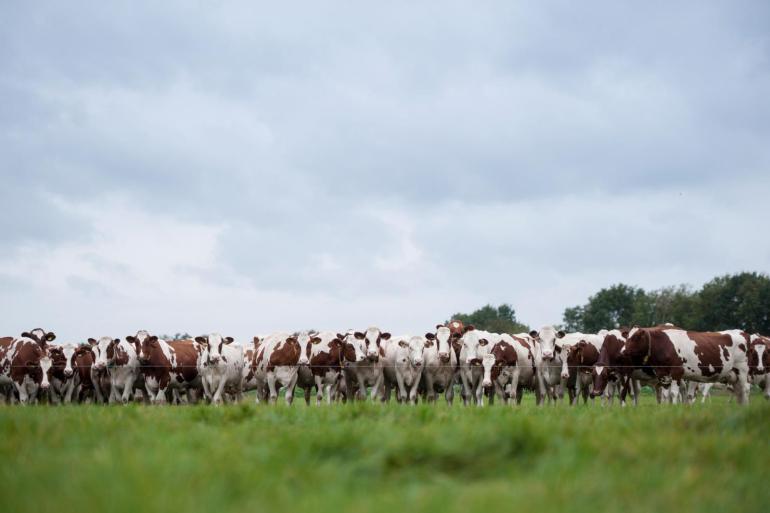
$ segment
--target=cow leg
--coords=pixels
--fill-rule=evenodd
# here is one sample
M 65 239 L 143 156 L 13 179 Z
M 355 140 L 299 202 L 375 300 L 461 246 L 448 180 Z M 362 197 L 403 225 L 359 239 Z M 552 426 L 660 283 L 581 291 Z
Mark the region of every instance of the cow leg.
M 270 404 L 276 404 L 278 395 L 276 388 L 276 377 L 274 371 L 269 371 L 267 374 L 267 382 L 269 393 L 269 398 L 268 400 Z
M 450 379 L 449 383 L 446 388 L 445 393 L 445 399 L 447 403 L 450 407 L 453 403 L 454 395 L 454 384 L 453 379 Z
M 544 383 L 543 370 L 541 369 L 537 369 L 536 376 L 538 392 L 539 392 L 537 400 L 537 405 L 542 405 L 545 401 L 545 397 L 547 393 L 545 382 Z
M 422 379 L 424 380 L 426 393 L 426 401 L 430 403 L 435 403 L 437 396 L 433 379 L 433 377 L 430 372 L 422 374 Z
M 465 370 L 461 370 L 460 374 L 462 389 L 462 395 L 464 406 L 468 406 L 471 399 L 471 385 L 469 382 L 469 378 Z
M 739 373 L 737 382 L 734 385 L 735 394 L 738 404 L 748 404 L 749 400 L 749 396 L 748 391 L 750 390 L 748 386 L 748 377 L 745 372 L 741 371 Z
M 285 394 L 285 400 L 287 405 L 291 405 L 293 401 L 296 384 L 298 377 L 298 372 L 294 372 L 294 373 L 286 387 Z
M 419 376 L 414 382 L 411 387 L 411 389 L 409 393 L 409 399 L 412 403 L 416 405 L 418 402 L 418 390 L 420 382 Z

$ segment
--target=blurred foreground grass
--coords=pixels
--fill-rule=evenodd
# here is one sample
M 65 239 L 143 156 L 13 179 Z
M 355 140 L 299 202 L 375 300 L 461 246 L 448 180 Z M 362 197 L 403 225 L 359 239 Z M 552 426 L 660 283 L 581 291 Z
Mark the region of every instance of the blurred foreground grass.
M 770 502 L 770 439 L 770 404 L 756 396 L 746 409 L 717 396 L 707 405 L 657 407 L 649 396 L 640 407 L 536 407 L 530 403 L 514 409 L 500 405 L 484 408 L 361 404 L 326 407 L 241 405 L 220 407 L 0 407 L 0 512 L 130 511 L 137 512 L 280 511 L 358 512 L 363 511 L 536 511 L 766 511 Z

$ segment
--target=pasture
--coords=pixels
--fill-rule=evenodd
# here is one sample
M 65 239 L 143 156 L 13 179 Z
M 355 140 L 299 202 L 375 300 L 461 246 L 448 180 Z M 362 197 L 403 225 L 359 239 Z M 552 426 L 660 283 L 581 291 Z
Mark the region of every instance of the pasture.
M 519 409 L 498 405 L 484 408 L 438 405 L 359 404 L 307 407 L 301 401 L 292 407 L 245 404 L 216 407 L 201 405 L 175 408 L 128 406 L 0 407 L 0 500 L 4 512 L 125 511 L 191 512 L 206 511 L 319 511 L 323 512 L 488 511 L 761 511 L 770 503 L 769 466 L 770 404 L 755 395 L 749 407 L 740 407 L 723 396 L 714 397 L 709 404 L 657 406 L 648 394 L 639 407 L 535 407 L 531 395 Z

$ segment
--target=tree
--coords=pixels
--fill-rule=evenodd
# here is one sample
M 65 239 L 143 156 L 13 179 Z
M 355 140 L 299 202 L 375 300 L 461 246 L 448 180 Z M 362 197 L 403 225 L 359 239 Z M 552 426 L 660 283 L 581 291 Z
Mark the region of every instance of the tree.
M 589 332 L 596 332 L 602 329 L 609 329 L 632 325 L 640 310 L 640 301 L 644 300 L 645 293 L 643 289 L 623 284 L 618 284 L 601 290 L 589 298 L 588 303 L 583 307 L 582 318 L 582 329 Z
M 744 330 L 750 333 L 770 333 L 770 277 L 764 274 L 744 272 L 739 274 L 718 277 L 705 284 L 698 295 L 698 312 L 696 324 L 698 330 L 721 330 L 737 328 Z
M 566 307 L 563 317 L 564 324 L 563 329 L 570 332 L 581 332 L 585 331 L 583 322 L 584 310 L 583 306 Z
M 462 322 L 466 325 L 471 324 L 480 329 L 492 332 L 513 334 L 529 331 L 529 327 L 517 321 L 514 308 L 508 304 L 502 304 L 496 308 L 489 304 L 469 314 L 458 313 L 452 316 L 452 320 L 458 320 Z

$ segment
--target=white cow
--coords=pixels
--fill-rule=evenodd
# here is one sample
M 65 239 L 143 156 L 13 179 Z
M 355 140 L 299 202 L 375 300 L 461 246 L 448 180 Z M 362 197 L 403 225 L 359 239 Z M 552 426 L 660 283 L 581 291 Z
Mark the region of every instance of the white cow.
M 463 399 L 466 406 L 471 399 L 477 406 L 483 406 L 483 395 L 484 391 L 482 382 L 484 373 L 482 363 L 485 355 L 489 353 L 492 346 L 498 341 L 500 336 L 483 330 L 477 330 L 473 325 L 465 326 L 465 332 L 461 338 L 460 363 L 460 373 L 463 389 Z
M 281 332 L 266 336 L 260 343 L 256 351 L 253 365 L 257 387 L 256 402 L 259 403 L 267 399 L 273 404 L 277 401 L 279 389 L 285 387 L 285 400 L 289 406 L 292 402 L 298 375 L 298 368 L 301 351 L 297 339 L 290 334 Z
M 416 405 L 418 394 L 418 389 L 423 370 L 423 352 L 425 348 L 426 339 L 420 336 L 405 336 L 392 337 L 384 344 L 383 369 L 384 383 L 383 400 L 389 400 L 391 388 L 397 387 L 397 402 L 403 402 L 409 401 Z
M 222 337 L 218 332 L 203 336 L 195 337 L 195 341 L 201 346 L 202 352 L 198 362 L 198 369 L 201 379 L 204 395 L 213 405 L 221 405 L 226 388 L 233 393 L 235 402 L 239 402 L 242 398 L 242 389 L 244 362 L 243 346 L 232 344 L 234 339 L 230 337 Z
M 557 344 L 557 340 L 565 336 L 564 332 L 560 330 L 556 330 L 553 326 L 544 326 L 538 331 L 534 330 L 530 332 L 530 336 L 535 340 L 536 352 L 535 359 L 538 372 L 537 378 L 541 396 L 540 405 L 546 396 L 549 403 L 553 400 L 555 402 L 560 392 L 560 387 L 567 382 L 561 376 L 562 359 L 560 353 L 560 348 Z
M 96 360 L 93 367 L 102 372 L 106 370 L 109 383 L 109 393 L 108 402 L 111 404 L 121 401 L 124 405 L 130 402 L 133 394 L 134 384 L 140 374 L 138 357 L 135 345 L 127 341 L 102 336 L 96 344 Z
M 451 345 L 452 332 L 447 326 L 437 325 L 435 334 L 426 332 L 425 349 L 423 353 L 424 363 L 422 378 L 428 401 L 435 402 L 438 393 L 444 392 L 447 403 L 451 405 L 454 397 L 454 383 L 456 378 L 458 365 L 457 356 Z

